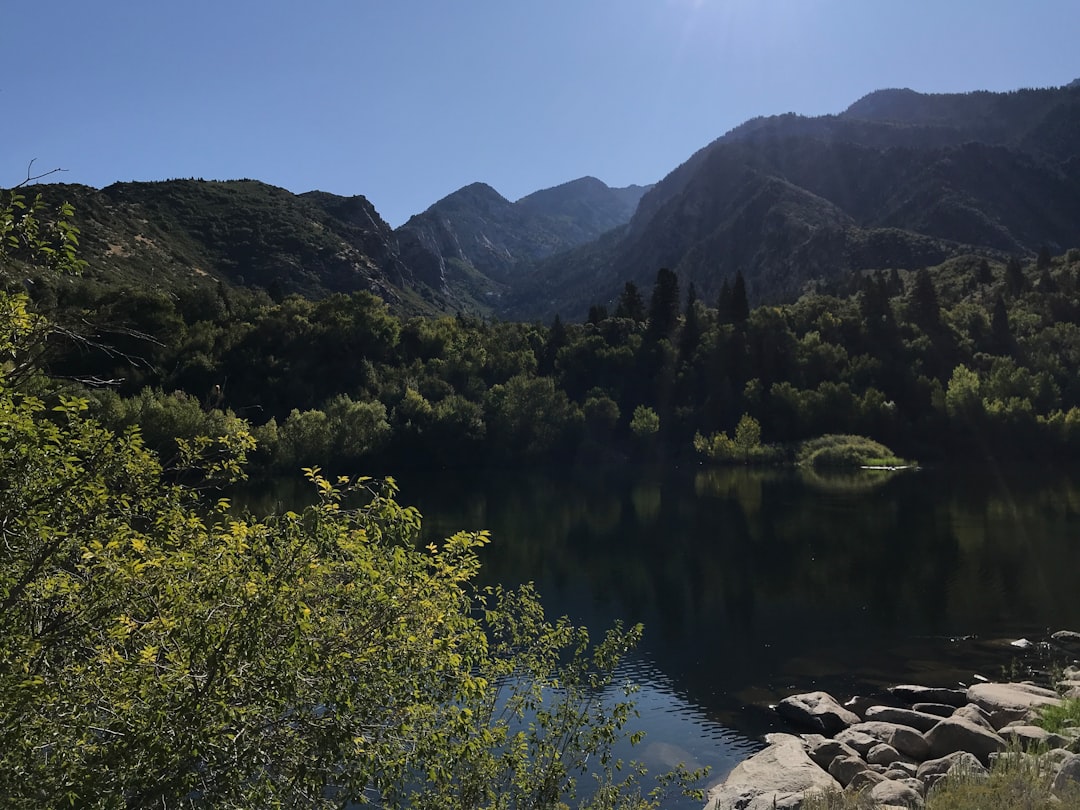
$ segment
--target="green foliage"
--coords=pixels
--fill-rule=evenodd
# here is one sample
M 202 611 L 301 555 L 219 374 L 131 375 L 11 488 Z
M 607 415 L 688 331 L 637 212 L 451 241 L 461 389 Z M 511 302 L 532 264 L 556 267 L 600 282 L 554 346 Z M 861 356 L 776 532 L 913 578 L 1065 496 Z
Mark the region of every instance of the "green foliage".
M 1038 713 L 1037 724 L 1051 732 L 1060 732 L 1068 728 L 1080 727 L 1080 698 L 1064 698 L 1059 706 L 1048 705 L 1040 707 Z
M 907 466 L 911 463 L 896 456 L 893 452 L 883 445 L 865 437 L 852 435 L 827 435 L 804 442 L 800 447 L 797 456 L 797 464 L 818 468 L 854 468 L 866 466 Z
M 757 464 L 776 463 L 782 459 L 783 453 L 779 447 L 761 444 L 761 427 L 759 422 L 749 414 L 744 413 L 740 418 L 735 430 L 734 439 L 723 432 L 718 432 L 708 436 L 696 433 L 693 439 L 693 448 L 713 462 L 733 462 L 745 464 L 753 463 Z
M 660 429 L 660 416 L 649 406 L 639 405 L 634 410 L 630 423 L 630 429 L 634 436 L 641 440 L 649 440 L 656 436 Z
M 236 513 L 227 500 L 201 502 L 193 489 L 169 478 L 135 426 L 116 433 L 91 416 L 88 400 L 50 389 L 14 362 L 0 372 L 0 734 L 0 791 L 6 807 L 340 807 L 374 802 L 384 807 L 552 808 L 580 799 L 582 807 L 655 808 L 663 802 L 665 785 L 646 795 L 638 768 L 614 760 L 611 749 L 633 716 L 629 687 L 614 697 L 613 673 L 642 630 L 616 627 L 595 644 L 583 628 L 546 618 L 533 589 L 481 589 L 475 581 L 486 533 L 461 533 L 421 549 L 419 512 L 397 502 L 394 481 L 324 477 L 315 466 L 304 471 L 319 499 L 305 511 L 260 519 Z M 251 443 L 244 431 L 226 431 L 216 438 L 195 437 L 179 443 L 181 462 L 205 461 L 210 474 L 229 475 Z M 1 295 L 0 354 L 20 358 L 39 327 L 23 296 Z M 385 411 L 341 397 L 322 416 L 346 434 L 345 444 L 367 441 Z M 195 428 L 199 420 L 186 399 L 150 392 L 132 412 Z M 204 451 L 220 445 L 231 457 L 206 459 Z M 319 418 L 301 415 L 298 422 L 318 433 Z

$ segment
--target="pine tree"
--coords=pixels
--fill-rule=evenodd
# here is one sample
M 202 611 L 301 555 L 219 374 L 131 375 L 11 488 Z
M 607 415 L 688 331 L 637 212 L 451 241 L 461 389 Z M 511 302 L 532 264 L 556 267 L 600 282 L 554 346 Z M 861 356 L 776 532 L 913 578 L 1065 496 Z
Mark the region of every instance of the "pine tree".
M 731 293 L 731 310 L 734 323 L 743 323 L 749 318 L 749 306 L 745 280 L 741 271 L 738 271 L 735 278 Z
M 617 304 L 614 317 L 628 319 L 643 323 L 646 319 L 646 314 L 644 301 L 636 285 L 631 281 L 627 281 Z
M 648 330 L 651 336 L 657 339 L 668 337 L 673 333 L 678 322 L 680 297 L 677 277 L 675 273 L 666 268 L 662 268 L 658 271 L 650 302 L 649 319 L 649 326 Z

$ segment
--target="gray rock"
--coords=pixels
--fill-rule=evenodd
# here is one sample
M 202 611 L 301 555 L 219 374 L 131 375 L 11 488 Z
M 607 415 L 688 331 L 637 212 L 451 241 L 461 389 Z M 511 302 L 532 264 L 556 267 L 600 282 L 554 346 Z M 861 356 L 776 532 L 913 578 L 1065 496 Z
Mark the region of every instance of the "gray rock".
M 869 750 L 866 756 L 866 761 L 871 764 L 886 765 L 890 765 L 895 762 L 902 760 L 903 756 L 892 746 L 885 743 L 880 743 Z
M 798 807 L 804 793 L 810 790 L 841 790 L 839 783 L 814 763 L 807 754 L 800 739 L 790 735 L 772 735 L 770 746 L 736 766 L 722 784 L 710 790 L 707 808 L 711 810 L 726 810 L 735 807 L 745 810 L 772 810 L 775 799 L 776 807 Z
M 919 702 L 929 702 L 946 704 L 956 707 L 962 706 L 968 702 L 965 691 L 960 689 L 929 687 L 914 685 L 899 685 L 889 688 L 889 692 L 909 705 Z
M 998 734 L 1008 743 L 1017 743 L 1025 750 L 1039 745 L 1045 749 L 1053 749 L 1060 748 L 1068 744 L 1066 738 L 1061 735 L 1049 732 L 1039 726 L 1029 725 L 1011 724 L 999 730 Z
M 889 780 L 885 780 L 871 787 L 869 795 L 877 804 L 892 805 L 914 808 L 923 808 L 924 802 L 922 794 L 905 783 Z
M 872 706 L 882 705 L 881 699 L 873 696 L 855 696 L 844 702 L 843 706 L 850 711 L 862 718 L 864 717 L 866 710 Z
M 1059 645 L 1070 648 L 1080 648 L 1080 632 L 1068 630 L 1061 630 L 1051 634 L 1051 639 L 1058 643 Z
M 813 730 L 830 736 L 861 720 L 857 715 L 843 707 L 828 693 L 819 691 L 810 693 L 793 695 L 782 700 L 776 707 L 776 711 L 782 718 L 795 725 Z
M 876 706 L 868 709 L 865 713 L 865 721 L 883 721 L 911 727 L 921 732 L 929 731 L 941 718 L 940 716 L 919 712 L 914 710 L 881 706 Z
M 861 755 L 865 757 L 872 748 L 881 742 L 881 740 L 862 731 L 854 730 L 850 727 L 836 734 L 835 740 L 843 743 L 851 747 Z
M 989 715 L 981 708 L 974 704 L 969 704 L 965 706 L 955 710 L 951 716 L 966 720 L 981 726 L 990 731 L 996 731 L 990 720 Z
M 984 764 L 988 762 L 991 753 L 1003 750 L 1006 746 L 1005 741 L 998 735 L 970 721 L 955 717 L 943 718 L 937 725 L 925 734 L 925 740 L 929 746 L 929 756 L 938 758 L 954 752 L 968 752 L 974 755 Z
M 1026 683 L 986 683 L 973 685 L 966 691 L 969 701 L 981 707 L 989 714 L 991 722 L 995 729 L 999 729 L 1011 721 L 1026 718 L 1033 710 L 1046 705 L 1060 705 L 1061 700 L 1056 693 L 1051 690 Z
M 808 754 L 811 760 L 827 772 L 833 760 L 842 756 L 860 758 L 860 753 L 851 747 L 836 739 L 824 739 L 819 743 L 812 745 L 808 750 Z
M 1062 793 L 1069 789 L 1074 790 L 1080 789 L 1080 755 L 1073 755 L 1063 762 L 1054 780 L 1052 787 L 1052 791 L 1056 794 Z
M 867 769 L 854 775 L 851 781 L 845 789 L 846 793 L 857 793 L 868 789 L 881 782 L 885 781 L 883 776 L 871 770 Z
M 889 764 L 889 769 L 885 774 L 886 778 L 891 778 L 895 780 L 911 777 L 915 777 L 917 774 L 918 764 L 902 760 L 897 760 Z
M 857 774 L 869 770 L 867 763 L 863 761 L 860 757 L 844 756 L 838 756 L 831 761 L 828 771 L 831 776 L 844 787 L 848 786 Z
M 988 771 L 974 755 L 963 751 L 958 751 L 951 754 L 924 762 L 918 767 L 917 778 L 924 784 L 928 790 L 938 781 L 943 778 L 955 768 L 959 771 L 979 775 L 987 775 Z
M 924 760 L 930 751 L 927 742 L 917 730 L 908 726 L 881 721 L 867 721 L 852 726 L 848 729 L 865 733 L 881 742 L 887 743 L 901 753 L 916 760 Z
M 945 717 L 949 716 L 958 708 L 948 704 L 938 703 L 920 702 L 912 705 L 912 710 L 941 717 Z

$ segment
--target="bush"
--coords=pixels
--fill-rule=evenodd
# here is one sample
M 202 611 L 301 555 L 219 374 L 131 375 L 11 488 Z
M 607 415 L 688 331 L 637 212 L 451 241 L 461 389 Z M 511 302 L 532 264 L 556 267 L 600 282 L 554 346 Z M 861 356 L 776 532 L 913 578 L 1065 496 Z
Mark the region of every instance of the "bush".
M 797 457 L 797 464 L 818 468 L 831 468 L 838 469 L 874 466 L 886 466 L 891 467 L 908 466 L 912 463 L 897 456 L 887 447 L 866 437 L 840 434 L 829 434 L 805 442 L 801 445 Z

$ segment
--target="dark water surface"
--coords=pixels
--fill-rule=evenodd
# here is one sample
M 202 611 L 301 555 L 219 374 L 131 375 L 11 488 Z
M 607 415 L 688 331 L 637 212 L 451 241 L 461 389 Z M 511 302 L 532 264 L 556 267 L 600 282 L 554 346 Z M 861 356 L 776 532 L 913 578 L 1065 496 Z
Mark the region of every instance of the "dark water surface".
M 713 766 L 715 780 L 758 746 L 762 732 L 780 728 L 768 706 L 791 692 L 825 688 L 841 699 L 899 682 L 945 685 L 971 682 L 975 674 L 999 678 L 1019 654 L 1007 642 L 1023 637 L 1041 639 L 1057 628 L 1080 629 L 1080 475 L 1069 472 L 980 470 L 871 473 L 826 480 L 794 472 L 696 468 L 660 470 L 622 467 L 539 472 L 409 472 L 399 477 L 402 502 L 419 506 L 429 540 L 461 530 L 490 529 L 495 539 L 484 555 L 484 579 L 509 585 L 534 581 L 550 614 L 566 614 L 599 633 L 617 619 L 646 625 L 644 644 L 621 673 L 643 686 L 638 700 L 647 739 L 632 755 L 654 768 L 684 760 Z

